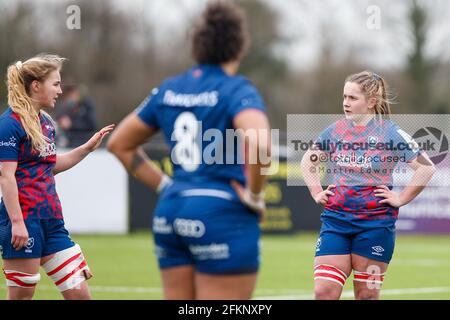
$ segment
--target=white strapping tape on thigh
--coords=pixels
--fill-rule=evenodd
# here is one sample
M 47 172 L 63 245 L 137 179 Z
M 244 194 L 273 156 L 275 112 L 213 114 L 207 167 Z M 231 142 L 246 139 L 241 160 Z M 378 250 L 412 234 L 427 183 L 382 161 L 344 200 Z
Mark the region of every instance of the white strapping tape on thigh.
M 74 246 L 56 253 L 54 257 L 43 265 L 43 267 L 47 274 L 55 283 L 61 292 L 74 288 L 82 282 L 88 279 L 83 271 L 89 271 L 89 268 L 85 260 L 79 245 L 75 244 Z
M 19 271 L 11 270 L 3 270 L 4 273 L 6 278 L 6 285 L 10 287 L 35 288 L 36 284 L 40 281 L 40 275 L 39 273 L 35 274 L 31 274 L 25 273 Z
M 347 276 L 345 272 L 338 268 L 332 265 L 324 264 L 319 264 L 314 267 L 314 280 L 324 280 L 334 282 L 338 284 L 343 287 L 344 286 L 347 279 Z

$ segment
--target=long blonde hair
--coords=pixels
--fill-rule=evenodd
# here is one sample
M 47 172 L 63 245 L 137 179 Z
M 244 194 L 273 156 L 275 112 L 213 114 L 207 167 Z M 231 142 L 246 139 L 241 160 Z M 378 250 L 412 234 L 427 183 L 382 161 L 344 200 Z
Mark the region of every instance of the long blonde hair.
M 32 147 L 36 151 L 40 152 L 45 149 L 48 138 L 43 134 L 39 118 L 39 112 L 34 108 L 32 103 L 30 85 L 34 81 L 44 82 L 52 71 L 60 71 L 63 63 L 66 59 L 57 55 L 49 54 L 40 54 L 24 62 L 19 61 L 9 66 L 7 70 L 8 103 L 12 110 L 19 116 L 24 129 L 28 137 L 31 141 Z M 49 114 L 40 109 L 41 114 L 53 122 Z
M 391 104 L 393 103 L 393 99 L 389 97 L 389 92 L 386 81 L 379 75 L 371 71 L 366 70 L 359 73 L 353 74 L 349 76 L 345 79 L 345 82 L 349 82 L 359 84 L 362 91 L 367 99 L 372 98 L 376 98 L 375 110 L 375 114 L 380 116 L 380 118 L 389 118 L 391 111 Z

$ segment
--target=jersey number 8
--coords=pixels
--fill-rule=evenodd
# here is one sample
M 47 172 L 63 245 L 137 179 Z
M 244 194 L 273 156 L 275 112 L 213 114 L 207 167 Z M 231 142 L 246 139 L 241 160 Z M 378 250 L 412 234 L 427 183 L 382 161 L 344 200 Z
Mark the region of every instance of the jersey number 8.
M 200 148 L 196 141 L 200 125 L 193 113 L 189 112 L 182 112 L 177 118 L 174 123 L 174 128 L 171 139 L 173 141 L 177 141 L 171 153 L 172 160 L 175 164 L 179 164 L 186 172 L 192 172 L 196 170 L 200 163 L 200 159 L 201 155 Z

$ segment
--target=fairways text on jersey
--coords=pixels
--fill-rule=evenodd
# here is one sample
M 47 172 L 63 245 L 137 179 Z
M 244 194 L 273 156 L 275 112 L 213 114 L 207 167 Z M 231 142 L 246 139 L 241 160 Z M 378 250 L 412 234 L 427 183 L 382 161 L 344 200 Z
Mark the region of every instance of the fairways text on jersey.
M 268 155 L 269 148 L 260 147 L 259 154 L 245 154 L 243 138 L 256 137 L 264 135 L 273 136 L 274 146 L 278 140 L 278 132 L 241 132 L 245 137 L 239 137 L 240 133 L 235 130 L 234 118 L 241 112 L 250 109 L 257 112 L 265 113 L 265 105 L 262 97 L 251 81 L 240 75 L 229 76 L 219 65 L 201 64 L 188 69 L 183 73 L 167 79 L 157 88 L 153 89 L 147 98 L 141 103 L 136 112 L 139 118 L 152 129 L 161 131 L 170 149 L 171 161 L 174 166 L 173 175 L 175 179 L 192 180 L 235 180 L 245 182 L 244 164 L 251 163 L 261 163 L 268 166 L 261 169 L 261 174 L 268 175 L 271 170 L 278 170 L 276 160 L 269 167 L 270 159 Z
M 175 92 L 171 90 L 167 90 L 164 95 L 163 101 L 166 105 L 170 106 L 174 106 L 193 107 L 193 106 L 200 107 L 214 107 L 218 102 L 219 93 L 216 91 L 207 92 L 203 92 L 198 94 L 180 94 Z

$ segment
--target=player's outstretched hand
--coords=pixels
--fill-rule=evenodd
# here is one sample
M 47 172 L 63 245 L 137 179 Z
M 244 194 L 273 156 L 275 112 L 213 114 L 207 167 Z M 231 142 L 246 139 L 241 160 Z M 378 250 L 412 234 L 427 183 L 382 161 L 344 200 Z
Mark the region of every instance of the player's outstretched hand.
M 87 141 L 85 145 L 87 149 L 91 152 L 97 149 L 100 145 L 104 137 L 114 130 L 115 124 L 110 124 L 94 134 L 91 138 L 91 139 Z
M 329 185 L 326 189 L 321 192 L 317 193 L 314 197 L 315 202 L 318 204 L 326 205 L 328 201 L 328 197 L 330 196 L 334 196 L 335 194 L 331 190 L 335 188 L 337 186 L 333 185 Z
M 231 185 L 237 194 L 243 204 L 249 208 L 257 213 L 259 218 L 259 222 L 263 221 L 266 208 L 265 206 L 265 202 L 263 193 L 256 195 L 252 193 L 249 189 L 242 186 L 238 181 L 232 180 Z
M 375 196 L 384 198 L 385 199 L 379 201 L 380 204 L 386 203 L 394 207 L 399 207 L 403 205 L 400 198 L 399 194 L 390 190 L 387 186 L 383 185 L 380 185 L 375 188 L 378 188 L 374 190 L 375 194 Z

